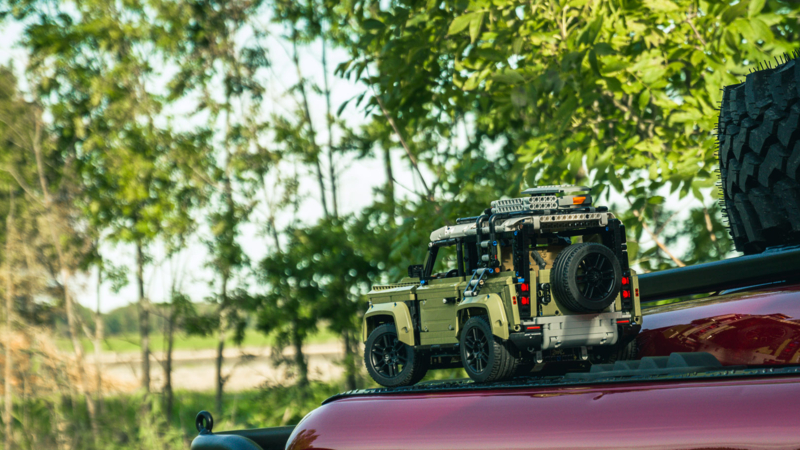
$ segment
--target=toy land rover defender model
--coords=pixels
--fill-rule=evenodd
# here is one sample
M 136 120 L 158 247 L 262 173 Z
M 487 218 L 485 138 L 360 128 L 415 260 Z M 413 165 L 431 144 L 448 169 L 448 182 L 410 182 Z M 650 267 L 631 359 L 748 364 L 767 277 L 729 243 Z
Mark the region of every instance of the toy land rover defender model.
M 635 336 L 641 325 L 641 310 L 637 276 L 628 266 L 624 226 L 604 207 L 594 207 L 587 188 L 562 185 L 538 187 L 524 191 L 529 197 L 495 201 L 480 216 L 458 219 L 456 225 L 442 227 L 432 233 L 426 265 L 409 265 L 408 276 L 396 284 L 374 286 L 368 295 L 370 303 L 364 318 L 365 362 L 368 371 L 375 381 L 386 387 L 410 385 L 420 381 L 429 369 L 463 367 L 472 379 L 479 382 L 502 380 L 531 370 L 536 363 L 556 361 L 603 361 Z

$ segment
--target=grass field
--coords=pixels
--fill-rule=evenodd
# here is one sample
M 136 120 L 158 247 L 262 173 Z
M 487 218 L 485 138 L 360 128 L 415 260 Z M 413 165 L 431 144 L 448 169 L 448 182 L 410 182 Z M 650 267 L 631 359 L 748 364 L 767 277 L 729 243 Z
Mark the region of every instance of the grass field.
M 196 350 L 215 349 L 218 343 L 217 336 L 204 336 L 176 334 L 174 344 L 174 350 Z M 135 352 L 140 350 L 140 340 L 138 334 L 120 335 L 106 337 L 103 343 L 103 350 L 106 351 L 123 353 L 128 352 Z M 271 345 L 273 340 L 254 330 L 248 330 L 241 345 L 245 347 L 263 347 Z M 307 343 L 311 344 L 329 342 L 337 340 L 339 336 L 324 328 L 308 339 Z M 150 337 L 151 351 L 160 351 L 166 348 L 165 336 L 160 333 L 152 333 Z M 68 338 L 59 338 L 57 342 L 58 348 L 64 351 L 71 351 L 72 345 Z M 93 351 L 93 343 L 85 337 L 82 341 L 84 349 L 88 352 Z M 229 347 L 236 346 L 230 338 L 225 344 Z

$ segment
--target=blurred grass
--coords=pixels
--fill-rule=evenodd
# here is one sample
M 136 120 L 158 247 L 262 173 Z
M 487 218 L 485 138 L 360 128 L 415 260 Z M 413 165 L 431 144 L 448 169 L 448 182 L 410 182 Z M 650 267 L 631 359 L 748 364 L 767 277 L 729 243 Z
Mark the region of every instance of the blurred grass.
M 202 336 L 196 335 L 176 334 L 174 341 L 174 350 L 197 350 L 216 349 L 219 341 L 215 335 Z M 123 353 L 128 352 L 136 352 L 140 350 L 140 338 L 138 334 L 125 334 L 123 335 L 108 336 L 104 339 L 102 347 L 104 351 Z M 272 345 L 274 341 L 258 331 L 252 330 L 247 330 L 241 347 L 263 347 Z M 341 337 L 326 328 L 322 328 L 307 340 L 307 344 L 316 344 L 336 341 Z M 160 333 L 152 333 L 150 337 L 151 351 L 163 351 L 166 347 L 165 336 Z M 72 351 L 71 341 L 65 337 L 61 337 L 57 339 L 57 347 L 63 351 Z M 86 352 L 94 351 L 92 341 L 87 338 L 82 338 L 82 344 Z M 236 344 L 229 338 L 226 342 L 226 347 L 232 347 Z
M 98 421 L 100 432 L 98 450 L 147 449 L 170 450 L 187 450 L 197 433 L 194 425 L 196 414 L 203 409 L 211 412 L 214 417 L 214 431 L 296 424 L 310 411 L 320 406 L 323 400 L 341 391 L 342 387 L 335 383 L 312 382 L 304 391 L 290 385 L 267 386 L 260 390 L 225 393 L 222 413 L 214 410 L 214 392 L 175 391 L 173 412 L 167 420 L 163 406 L 163 399 L 158 393 L 145 397 L 140 394 L 108 396 L 103 398 Z M 74 450 L 94 447 L 84 400 L 77 396 L 71 400 L 65 396 L 27 397 L 23 403 L 17 399 L 14 404 L 15 424 L 13 428 L 14 448 L 20 450 L 33 450 L 41 448 L 59 448 L 58 442 L 66 440 Z

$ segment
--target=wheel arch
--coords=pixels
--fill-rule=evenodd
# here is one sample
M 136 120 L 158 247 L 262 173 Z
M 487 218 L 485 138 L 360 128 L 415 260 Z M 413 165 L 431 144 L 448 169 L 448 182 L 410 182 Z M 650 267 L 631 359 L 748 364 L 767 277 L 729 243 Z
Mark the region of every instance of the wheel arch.
M 466 299 L 459 304 L 456 309 L 457 318 L 456 325 L 456 335 L 459 336 L 464 325 L 469 318 L 478 315 L 484 315 L 488 317 L 492 330 L 493 335 L 506 340 L 509 340 L 509 323 L 501 296 L 497 294 L 484 294 Z
M 362 330 L 362 342 L 366 342 L 371 332 L 380 325 L 387 323 L 394 323 L 397 329 L 398 339 L 405 344 L 413 346 L 417 344 L 415 341 L 413 324 L 408 306 L 402 302 L 392 302 L 372 305 L 364 316 Z

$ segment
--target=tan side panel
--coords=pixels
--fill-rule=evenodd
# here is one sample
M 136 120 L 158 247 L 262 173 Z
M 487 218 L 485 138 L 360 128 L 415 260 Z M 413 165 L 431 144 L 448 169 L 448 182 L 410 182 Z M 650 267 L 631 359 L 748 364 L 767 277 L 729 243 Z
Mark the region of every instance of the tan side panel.
M 453 344 L 457 343 L 455 331 L 456 323 L 456 299 L 460 297 L 458 285 L 462 283 L 458 279 L 458 283 L 450 284 L 433 284 L 417 289 L 417 295 L 420 312 L 420 345 Z M 446 304 L 443 299 L 449 299 Z
M 492 328 L 493 334 L 503 339 L 509 339 L 508 320 L 501 296 L 495 293 L 490 294 L 480 294 L 476 297 L 469 298 L 457 306 L 457 311 L 476 307 L 484 309 L 487 311 Z
M 559 315 L 563 315 L 563 311 L 559 307 L 558 303 L 555 299 L 555 297 L 551 286 L 551 301 L 546 305 L 542 304 L 542 316 L 549 317 Z M 550 270 L 548 269 L 539 272 L 539 276 L 538 283 L 542 284 L 546 283 L 550 283 Z M 538 289 L 538 285 L 537 283 L 536 289 Z
M 633 270 L 631 270 L 632 282 L 633 287 L 634 291 L 634 319 L 637 323 L 642 324 L 642 314 L 640 298 L 638 274 Z
M 384 286 L 379 286 L 370 291 L 366 296 L 374 303 L 399 302 L 415 300 L 415 292 L 419 285 L 413 284 L 415 285 L 398 286 L 391 288 L 387 288 Z
M 414 332 L 409 309 L 405 303 L 398 302 L 396 303 L 384 303 L 372 305 L 367 312 L 364 317 L 362 332 L 363 341 L 367 341 L 367 319 L 376 316 L 387 315 L 392 317 L 398 332 L 398 339 L 405 344 L 413 346 L 416 345 L 414 338 Z

